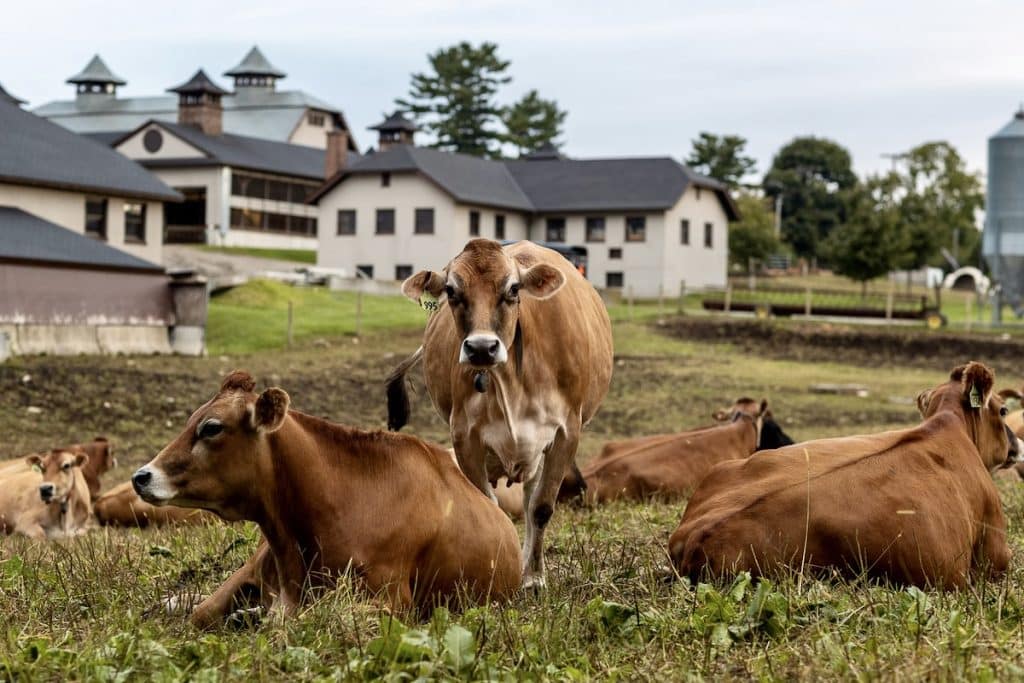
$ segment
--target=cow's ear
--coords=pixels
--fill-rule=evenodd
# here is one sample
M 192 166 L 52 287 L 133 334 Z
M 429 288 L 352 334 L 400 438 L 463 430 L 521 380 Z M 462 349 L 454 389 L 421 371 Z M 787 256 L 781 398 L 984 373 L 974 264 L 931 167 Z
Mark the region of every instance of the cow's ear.
M 25 463 L 30 467 L 42 467 L 42 457 L 37 454 L 33 454 L 25 457 Z
M 763 417 L 770 415 L 769 408 L 768 400 L 763 398 L 760 404 L 758 415 Z
M 445 289 L 446 279 L 443 274 L 428 270 L 424 270 L 415 274 L 404 281 L 401 288 L 403 294 L 414 302 L 419 303 L 424 292 L 428 293 L 435 298 L 438 298 Z
M 89 460 L 89 456 L 85 453 L 78 452 L 75 456 L 74 466 L 81 467 L 85 465 Z
M 920 392 L 916 398 L 916 405 L 922 417 L 926 417 L 927 410 L 931 395 L 931 390 L 925 390 Z
M 538 299 L 546 299 L 557 293 L 566 282 L 566 276 L 558 269 L 548 264 L 540 263 L 520 272 L 520 291 Z
M 998 394 L 1004 401 L 1008 399 L 1013 399 L 1019 401 L 1024 400 L 1024 394 L 1017 390 L 1010 388 L 999 390 Z
M 979 409 L 987 406 L 993 392 L 994 384 L 994 374 L 989 368 L 979 362 L 969 362 L 964 370 L 961 382 L 964 403 L 973 409 Z
M 284 390 L 273 386 L 261 393 L 255 404 L 253 414 L 253 427 L 258 431 L 269 433 L 275 431 L 281 427 L 286 417 L 290 403 L 290 398 Z

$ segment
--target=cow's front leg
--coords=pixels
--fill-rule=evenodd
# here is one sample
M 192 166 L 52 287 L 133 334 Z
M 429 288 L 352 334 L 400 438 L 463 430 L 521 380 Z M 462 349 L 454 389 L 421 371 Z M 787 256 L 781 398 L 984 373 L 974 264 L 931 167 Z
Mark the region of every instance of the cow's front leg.
M 486 465 L 486 453 L 482 442 L 474 431 L 453 437 L 453 445 L 458 466 L 470 481 L 497 505 L 497 498 L 493 491 L 488 477 Z
M 258 606 L 265 609 L 270 606 L 277 588 L 277 573 L 274 559 L 271 554 L 269 545 L 263 540 L 254 555 L 220 587 L 196 607 L 191 616 L 192 625 L 200 629 L 209 629 L 222 625 L 232 612 Z
M 559 430 L 543 458 L 541 465 L 534 477 L 524 483 L 524 499 L 526 530 L 523 549 L 523 587 L 538 589 L 545 587 L 544 536 L 546 527 L 553 513 L 555 501 L 566 469 L 575 456 L 579 441 L 580 425 L 569 426 L 568 431 Z

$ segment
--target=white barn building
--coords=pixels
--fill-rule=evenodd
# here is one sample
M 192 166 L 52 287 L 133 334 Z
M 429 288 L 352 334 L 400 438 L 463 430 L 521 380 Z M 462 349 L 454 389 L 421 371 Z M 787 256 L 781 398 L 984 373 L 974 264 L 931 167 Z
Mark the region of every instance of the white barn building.
M 516 161 L 492 161 L 413 145 L 414 126 L 397 113 L 375 128 L 380 131 L 380 151 L 344 165 L 312 199 L 319 209 L 318 265 L 382 280 L 402 280 L 420 269 L 440 269 L 474 236 L 508 241 L 524 239 L 584 247 L 587 252 L 587 276 L 596 287 L 630 289 L 638 298 L 677 294 L 683 280 L 689 289 L 726 285 L 728 254 L 728 222 L 737 218 L 737 210 L 723 183 L 697 174 L 672 158 L 569 159 L 548 148 Z

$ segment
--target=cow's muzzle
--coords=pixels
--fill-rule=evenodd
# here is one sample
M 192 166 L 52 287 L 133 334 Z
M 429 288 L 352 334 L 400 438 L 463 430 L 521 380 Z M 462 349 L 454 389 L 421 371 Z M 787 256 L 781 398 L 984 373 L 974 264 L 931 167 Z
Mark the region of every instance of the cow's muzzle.
M 504 363 L 508 360 L 507 348 L 497 336 L 488 334 L 475 334 L 466 338 L 461 347 L 459 362 L 481 367 L 488 367 Z
M 55 495 L 56 491 L 55 485 L 51 483 L 43 483 L 39 488 L 40 497 L 44 503 L 48 503 L 52 501 Z

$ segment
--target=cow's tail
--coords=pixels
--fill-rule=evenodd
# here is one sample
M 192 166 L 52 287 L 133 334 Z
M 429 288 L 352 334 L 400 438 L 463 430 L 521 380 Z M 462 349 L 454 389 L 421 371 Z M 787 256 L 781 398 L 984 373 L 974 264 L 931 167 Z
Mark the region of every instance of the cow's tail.
M 414 353 L 399 364 L 386 379 L 386 389 L 388 416 L 387 421 L 388 429 L 392 431 L 399 431 L 408 421 L 411 411 L 411 407 L 405 380 L 406 373 L 421 360 L 423 355 L 423 346 L 420 346 Z

